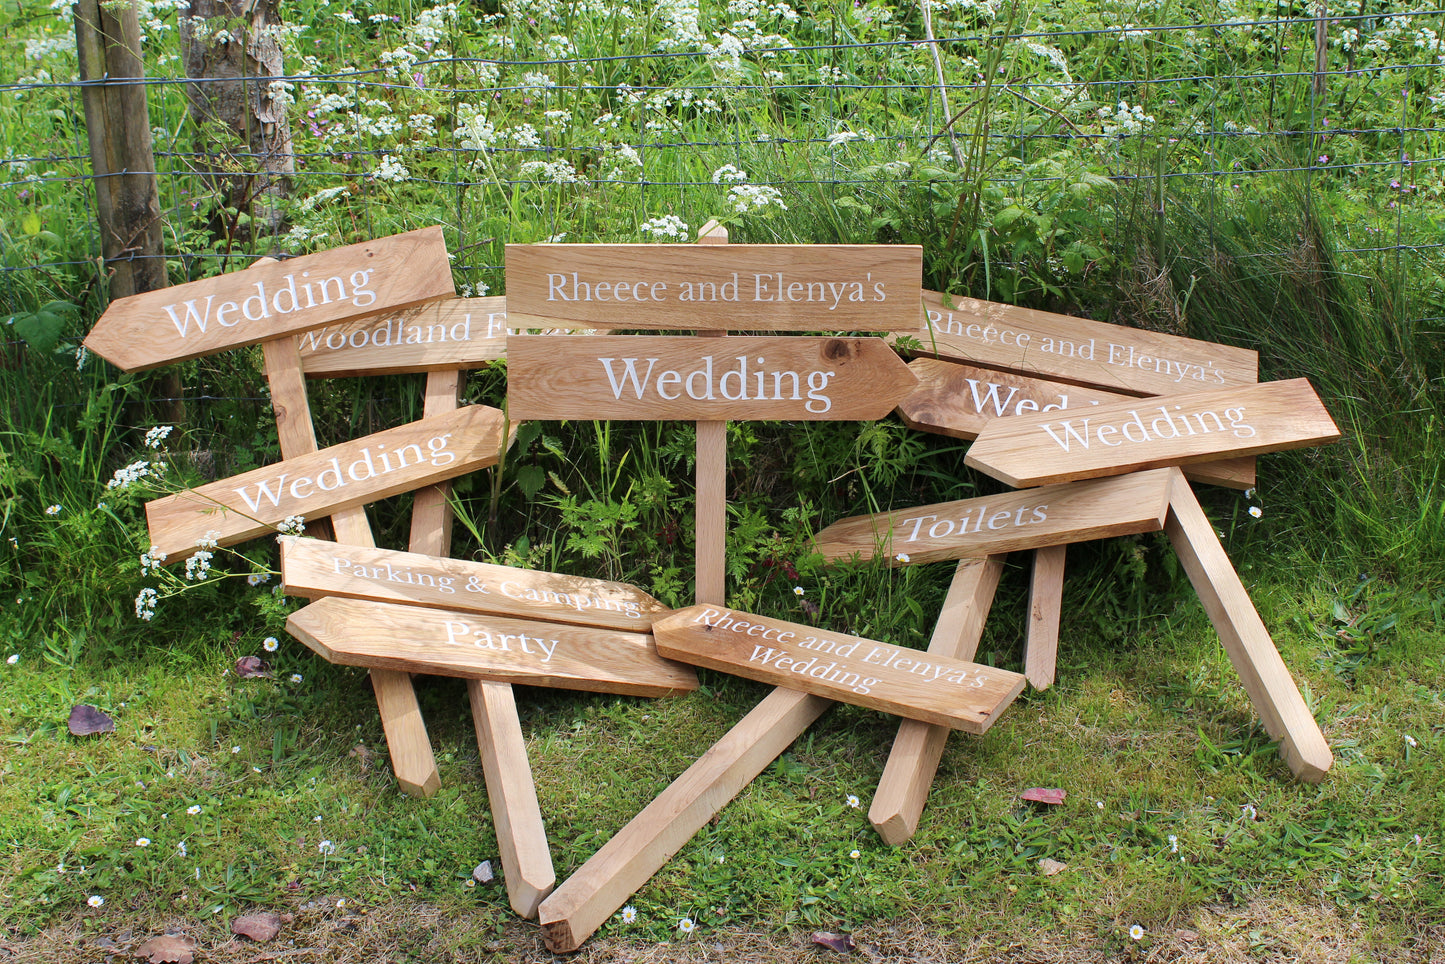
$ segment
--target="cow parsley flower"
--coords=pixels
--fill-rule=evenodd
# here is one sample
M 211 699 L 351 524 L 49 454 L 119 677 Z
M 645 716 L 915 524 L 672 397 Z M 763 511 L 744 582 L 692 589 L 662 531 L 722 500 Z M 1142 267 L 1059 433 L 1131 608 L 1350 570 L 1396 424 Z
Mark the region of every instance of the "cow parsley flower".
M 660 238 L 664 237 L 679 240 L 685 240 L 689 233 L 689 225 L 674 215 L 666 215 L 643 222 L 639 227 L 640 232 Z
M 712 182 L 716 184 L 733 183 L 745 183 L 748 179 L 748 174 L 731 164 L 726 164 L 714 171 L 712 175 Z
M 144 439 L 144 443 L 149 449 L 158 450 L 167 439 L 173 430 L 174 426 L 168 425 L 160 425 L 151 428 L 147 432 Z
M 158 597 L 157 591 L 149 586 L 140 590 L 134 602 L 136 617 L 145 621 L 152 621 Z

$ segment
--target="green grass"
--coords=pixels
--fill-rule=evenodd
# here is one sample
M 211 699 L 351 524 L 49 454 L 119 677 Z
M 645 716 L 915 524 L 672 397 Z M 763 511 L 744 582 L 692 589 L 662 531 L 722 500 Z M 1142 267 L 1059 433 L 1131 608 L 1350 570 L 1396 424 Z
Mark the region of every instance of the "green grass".
M 151 87 L 172 281 L 233 269 L 276 247 L 300 253 L 431 224 L 444 226 L 459 285 L 501 292 L 505 242 L 661 240 L 656 218 L 726 219 L 734 241 L 921 243 L 928 286 L 1259 349 L 1263 378 L 1310 377 L 1345 434 L 1335 446 L 1263 457 L 1255 496 L 1201 488 L 1200 497 L 1337 757 L 1320 786 L 1292 783 L 1164 539 L 1149 535 L 1070 548 L 1057 686 L 1024 696 L 983 738 L 953 737 L 916 838 L 884 847 L 865 816 L 897 723 L 873 711 L 836 706 L 670 861 L 591 945 L 598 959 L 705 954 L 714 943 L 756 959 L 790 959 L 810 929 L 850 930 L 886 952 L 990 960 L 1018 951 L 1053 961 L 1213 953 L 1219 960 L 1426 953 L 1441 942 L 1445 655 L 1445 513 L 1441 499 L 1444 282 L 1434 244 L 1440 235 L 1440 67 L 1414 41 L 1442 18 L 1353 20 L 1357 43 L 1332 26 L 1326 96 L 1312 100 L 1313 21 L 1126 34 L 1120 31 L 1286 13 L 1242 3 L 959 5 L 934 12 L 962 164 L 954 161 L 931 57 L 921 47 L 863 45 L 923 35 L 916 6 L 802 3 L 796 24 L 766 9 L 750 19 L 796 48 L 765 57 L 739 9 L 704 2 L 700 30 L 753 38 L 734 69 L 654 7 L 631 18 L 620 3 L 466 7 L 425 46 L 426 7 L 378 0 L 349 25 L 332 3 L 288 9 L 287 66 L 299 79 L 291 114 L 300 162 L 285 229 L 275 237 L 222 201 L 195 168 L 197 140 L 178 84 Z M 291 939 L 379 957 L 459 961 L 541 954 L 534 929 L 517 928 L 501 887 L 466 882 L 497 849 L 462 684 L 433 678 L 418 684 L 444 787 L 429 801 L 398 795 L 364 674 L 323 663 L 281 632 L 292 601 L 246 579 L 277 566 L 270 543 L 246 545 L 202 582 L 143 574 L 145 490 L 106 487 L 115 471 L 143 459 L 167 463 L 165 488 L 228 476 L 280 457 L 256 349 L 175 365 L 186 400 L 161 451 L 143 437 L 174 410 L 161 375 L 125 375 L 75 349 L 106 302 L 85 185 L 84 130 L 69 79 L 74 54 L 46 48 L 71 27 L 28 0 L 0 11 L 7 76 L 37 80 L 0 93 L 0 130 L 9 152 L 0 197 L 0 308 L 11 321 L 0 372 L 0 655 L 0 779 L 0 929 L 42 959 L 78 960 L 124 929 L 186 928 L 226 958 L 224 921 L 253 906 L 292 912 Z M 736 608 L 924 647 L 953 567 L 823 567 L 807 537 L 842 516 L 984 495 L 998 486 L 964 467 L 962 442 L 914 433 L 892 418 L 869 424 L 730 424 L 728 602 Z M 693 431 L 689 424 L 536 423 L 524 426 L 504 468 L 459 480 L 454 556 L 633 581 L 675 606 L 692 601 Z M 699 692 L 662 702 L 519 688 L 519 709 L 559 878 L 565 878 L 762 697 L 764 687 L 705 671 Z M 419 417 L 420 378 L 412 376 L 315 383 L 311 403 L 322 443 L 339 442 Z M 978 659 L 1019 670 L 1027 601 L 1026 557 L 1007 567 Z M 148 10 L 150 75 L 175 78 L 175 12 Z M 728 163 L 784 202 L 741 214 L 715 172 Z M 114 735 L 71 738 L 64 721 L 75 703 L 92 703 L 117 718 Z M 379 545 L 405 544 L 408 497 L 371 508 Z M 237 680 L 233 663 L 280 636 L 273 679 Z M 469 377 L 468 401 L 504 402 L 504 364 Z M 1030 785 L 1066 788 L 1063 806 L 1035 809 L 1017 799 Z M 136 620 L 133 600 L 145 586 L 162 590 L 153 621 Z M 373 177 L 388 154 L 411 172 L 404 181 Z M 419 60 L 388 73 L 378 55 L 404 48 Z M 417 936 L 414 920 L 444 920 L 436 938 Z M 1040 858 L 1069 865 L 1045 877 Z

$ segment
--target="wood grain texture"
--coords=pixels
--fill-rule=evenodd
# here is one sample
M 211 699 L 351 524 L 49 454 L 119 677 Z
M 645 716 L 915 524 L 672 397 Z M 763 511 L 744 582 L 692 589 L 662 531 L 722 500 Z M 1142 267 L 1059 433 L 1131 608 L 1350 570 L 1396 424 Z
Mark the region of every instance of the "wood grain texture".
M 440 776 L 411 681 L 406 673 L 377 669 L 370 674 L 395 778 L 402 792 L 421 797 L 431 797 L 440 787 Z M 296 338 L 286 337 L 264 343 L 262 349 L 264 365 L 272 397 L 283 458 L 296 458 L 316 453 L 318 446 L 309 410 L 309 402 Z M 332 519 L 329 528 L 342 539 L 360 548 L 375 545 L 363 506 L 340 510 Z M 315 519 L 308 525 L 308 532 L 322 528 Z
M 700 420 L 695 424 L 695 601 L 720 605 L 724 604 L 726 589 L 726 514 L 727 496 L 726 483 L 727 461 L 726 441 L 727 425 L 725 420 Z M 727 228 L 711 219 L 699 230 L 698 245 L 727 245 L 729 238 Z M 725 337 L 725 330 L 699 332 L 702 337 L 715 339 Z
M 917 650 L 709 605 L 698 605 L 677 611 L 653 624 L 658 653 L 668 657 L 775 685 L 975 733 L 985 732 L 1026 684 L 1023 675 Z
M 1306 782 L 1319 782 L 1332 764 L 1332 753 L 1218 539 L 1214 529 L 1182 474 L 1174 469 L 1166 533 L 1215 628 L 1268 734 L 1280 742 L 1280 753 L 1295 777 Z
M 342 534 L 340 511 L 496 464 L 511 435 L 504 436 L 505 418 L 499 410 L 483 406 L 469 406 L 455 412 L 422 420 L 236 476 L 149 502 L 145 505 L 152 542 L 168 554 L 170 564 L 185 559 L 197 550 L 197 542 L 208 533 L 218 534 L 219 545 L 226 546 L 276 532 L 276 525 L 290 516 L 332 515 L 339 541 L 355 542 L 358 538 Z
M 833 704 L 828 700 L 793 690 L 775 689 L 563 883 L 541 906 L 539 918 L 547 947 L 556 954 L 577 951 L 584 941 L 658 871 L 680 848 Z
M 378 315 L 310 330 L 297 336 L 306 373 L 310 377 L 336 377 L 427 372 L 454 372 L 481 367 L 505 355 L 507 332 L 506 298 L 502 297 L 464 298 L 453 296 L 415 306 L 391 310 Z
M 921 306 L 922 248 L 910 245 L 729 245 L 702 243 L 695 245 L 649 244 L 510 244 L 506 246 L 506 285 L 512 327 L 608 327 L 616 329 L 698 329 L 772 331 L 916 331 L 925 324 Z
M 912 837 L 916 830 L 951 728 L 909 719 L 902 720 L 867 816 L 884 842 L 897 847 Z M 928 647 L 928 654 L 962 660 L 973 660 L 1002 571 L 1005 555 L 963 560 L 958 564 Z
M 965 464 L 1018 488 L 1078 480 L 1311 446 L 1339 439 L 1338 429 L 1306 378 L 1189 394 L 1103 404 L 1077 412 L 1051 412 L 996 419 L 985 427 L 966 455 Z
M 467 687 L 509 902 L 515 913 L 526 919 L 535 918 L 542 900 L 554 890 L 556 878 L 511 685 L 472 679 L 468 680 Z
M 440 557 L 448 556 L 450 552 L 453 515 L 448 500 L 452 484 L 445 480 L 414 492 L 410 531 L 408 544 L 411 552 Z M 423 408 L 423 418 L 439 416 L 457 410 L 462 383 L 461 371 L 432 371 L 426 378 Z
M 881 338 L 810 336 L 732 336 L 723 343 L 694 337 L 633 335 L 574 338 L 551 336 L 511 336 L 507 348 L 509 361 L 508 410 L 515 419 L 748 420 L 871 420 L 885 417 L 916 385 L 916 377 Z
M 354 548 L 309 538 L 284 536 L 280 539 L 282 579 L 287 594 L 312 599 L 336 596 L 547 621 L 647 633 L 655 618 L 671 611 L 657 599 L 629 584 L 392 550 Z
M 1096 405 L 1130 398 L 1120 393 L 1068 384 L 1011 372 L 990 370 L 971 365 L 925 357 L 914 359 L 908 366 L 918 379 L 918 385 L 898 406 L 899 417 L 911 428 L 971 441 L 995 418 L 1053 410 L 1087 410 Z M 1255 461 L 1252 456 L 1201 463 L 1185 468 L 1190 480 L 1244 490 L 1256 485 Z
M 928 321 L 912 336 L 922 344 L 922 354 L 1063 380 L 1135 395 L 1177 394 L 1206 388 L 1249 385 L 1258 381 L 1258 354 L 1251 350 L 969 298 L 928 291 L 922 293 Z
M 1170 477 L 1166 469 L 1119 477 L 988 496 L 841 520 L 826 527 L 815 536 L 815 548 L 828 561 L 883 558 L 892 566 L 975 557 L 1128 534 L 1161 530 L 1167 510 Z
M 696 674 L 688 666 L 660 658 L 649 635 L 334 597 L 306 605 L 288 618 L 287 631 L 333 663 L 587 691 L 643 696 L 677 695 L 697 688 Z
M 1025 643 L 1024 672 L 1031 686 L 1039 690 L 1047 689 L 1055 680 L 1066 554 L 1066 545 L 1039 548 L 1035 550 L 1031 575 L 1029 598 L 1029 611 Z
M 118 300 L 105 311 L 85 340 L 85 347 L 126 371 L 137 371 L 273 339 L 345 320 L 371 316 L 455 294 L 442 229 L 433 227 L 235 272 Z

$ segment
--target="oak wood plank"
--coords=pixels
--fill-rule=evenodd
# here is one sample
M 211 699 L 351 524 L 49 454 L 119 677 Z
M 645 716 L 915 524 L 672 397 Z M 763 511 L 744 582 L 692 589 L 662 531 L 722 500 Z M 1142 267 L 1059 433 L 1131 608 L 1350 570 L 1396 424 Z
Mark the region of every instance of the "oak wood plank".
M 1304 447 L 1337 440 L 1341 434 L 1306 378 L 1203 392 L 1107 403 L 1075 412 L 1050 412 L 995 419 L 983 429 L 965 457 L 966 464 L 1018 488 L 1078 480 Z
M 411 552 L 343 546 L 309 538 L 281 536 L 282 581 L 288 594 L 313 599 L 334 596 L 533 619 L 643 633 L 650 631 L 653 619 L 671 611 L 662 602 L 630 584 L 557 573 L 523 569 Z M 433 534 L 433 546 L 442 541 Z
M 1065 570 L 1066 545 L 1037 548 L 1034 554 L 1029 599 L 1029 612 L 1025 644 L 1024 671 L 1032 686 L 1040 691 L 1054 684 L 1062 603 L 1062 589 Z
M 928 320 L 914 336 L 921 345 L 920 353 L 1083 384 L 1136 395 L 1178 394 L 1206 388 L 1250 385 L 1258 381 L 1258 353 L 1250 350 L 1150 331 L 926 290 L 922 295 Z
M 269 261 L 240 271 L 116 300 L 100 317 L 83 344 L 124 371 L 142 370 L 277 338 L 348 319 L 371 316 L 455 294 L 441 227 L 432 227 L 279 262 Z
M 925 324 L 921 304 L 922 248 L 914 245 L 726 245 L 645 244 L 510 244 L 506 246 L 506 278 L 510 323 L 516 328 L 580 326 L 622 329 L 693 329 L 780 331 L 916 331 Z
M 168 554 L 168 562 L 181 561 L 196 551 L 198 541 L 211 532 L 224 547 L 275 532 L 277 524 L 292 516 L 332 515 L 339 541 L 356 542 L 361 534 L 343 534 L 337 512 L 495 464 L 511 438 L 501 411 L 484 406 L 469 406 L 454 412 L 421 420 L 235 476 L 146 503 L 146 511 L 152 542 Z
M 806 691 L 835 700 L 979 734 L 985 732 L 1025 686 L 1023 675 L 918 650 L 710 605 L 694 605 L 654 622 L 653 632 L 660 655 L 771 684 Z
M 448 500 L 451 489 L 451 482 L 439 482 L 414 492 L 408 545 L 411 552 L 439 557 L 449 556 L 453 516 Z M 423 417 L 439 416 L 457 409 L 462 383 L 461 372 L 456 370 L 430 372 L 426 380 L 423 405 Z
M 1165 530 L 1269 735 L 1280 742 L 1280 753 L 1295 777 L 1310 783 L 1319 782 L 1332 764 L 1332 754 L 1319 727 L 1310 712 L 1204 512 L 1182 474 L 1173 469 L 1169 518 Z
M 1114 536 L 1161 530 L 1167 510 L 1170 477 L 1166 469 L 1118 477 L 1011 492 L 840 520 L 815 535 L 814 548 L 829 561 L 882 558 L 891 566 L 973 557 Z
M 507 333 L 506 297 L 463 298 L 455 295 L 419 305 L 391 310 L 373 317 L 343 322 L 307 331 L 297 336 L 307 377 L 340 377 L 427 372 L 458 372 L 483 366 L 505 356 Z
M 509 375 L 508 410 L 514 419 L 749 420 L 840 421 L 884 418 L 915 385 L 917 378 L 881 338 L 816 336 L 732 336 L 721 346 L 710 340 L 686 336 L 593 336 L 576 338 L 523 335 L 508 338 Z
M 1131 397 L 1117 392 L 1068 384 L 1007 371 L 997 371 L 929 357 L 915 358 L 908 366 L 918 379 L 918 386 L 897 406 L 900 417 L 910 428 L 972 441 L 993 418 L 1048 411 L 1083 409 Z M 1256 485 L 1255 458 L 1243 457 L 1200 463 L 1186 467 L 1186 475 L 1192 480 L 1243 490 Z
M 884 842 L 897 847 L 914 835 L 951 728 L 904 718 L 896 736 L 867 816 Z M 928 647 L 928 654 L 964 660 L 973 660 L 1006 558 L 1001 554 L 978 559 L 965 559 L 958 564 Z
M 677 695 L 697 688 L 696 676 L 691 667 L 659 657 L 651 636 L 640 634 L 328 596 L 293 613 L 287 620 L 287 631 L 333 663 L 587 691 L 643 696 Z
M 573 952 L 696 833 L 833 704 L 828 700 L 794 690 L 776 688 L 541 903 L 539 918 L 547 947 L 556 954 Z

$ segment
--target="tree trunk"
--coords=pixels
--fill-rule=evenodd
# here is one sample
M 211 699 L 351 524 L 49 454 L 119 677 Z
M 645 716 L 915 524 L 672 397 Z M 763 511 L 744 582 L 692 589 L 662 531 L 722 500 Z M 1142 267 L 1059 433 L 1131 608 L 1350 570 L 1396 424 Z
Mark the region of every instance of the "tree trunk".
M 181 41 L 186 74 L 194 83 L 188 85 L 189 108 L 204 171 L 226 210 L 213 223 L 213 231 L 234 239 L 240 214 L 249 214 L 256 226 L 271 234 L 279 231 L 284 221 L 283 202 L 295 164 L 286 110 L 292 98 L 279 78 L 285 73 L 277 35 L 281 22 L 278 0 L 191 0 L 190 16 L 181 18 Z

